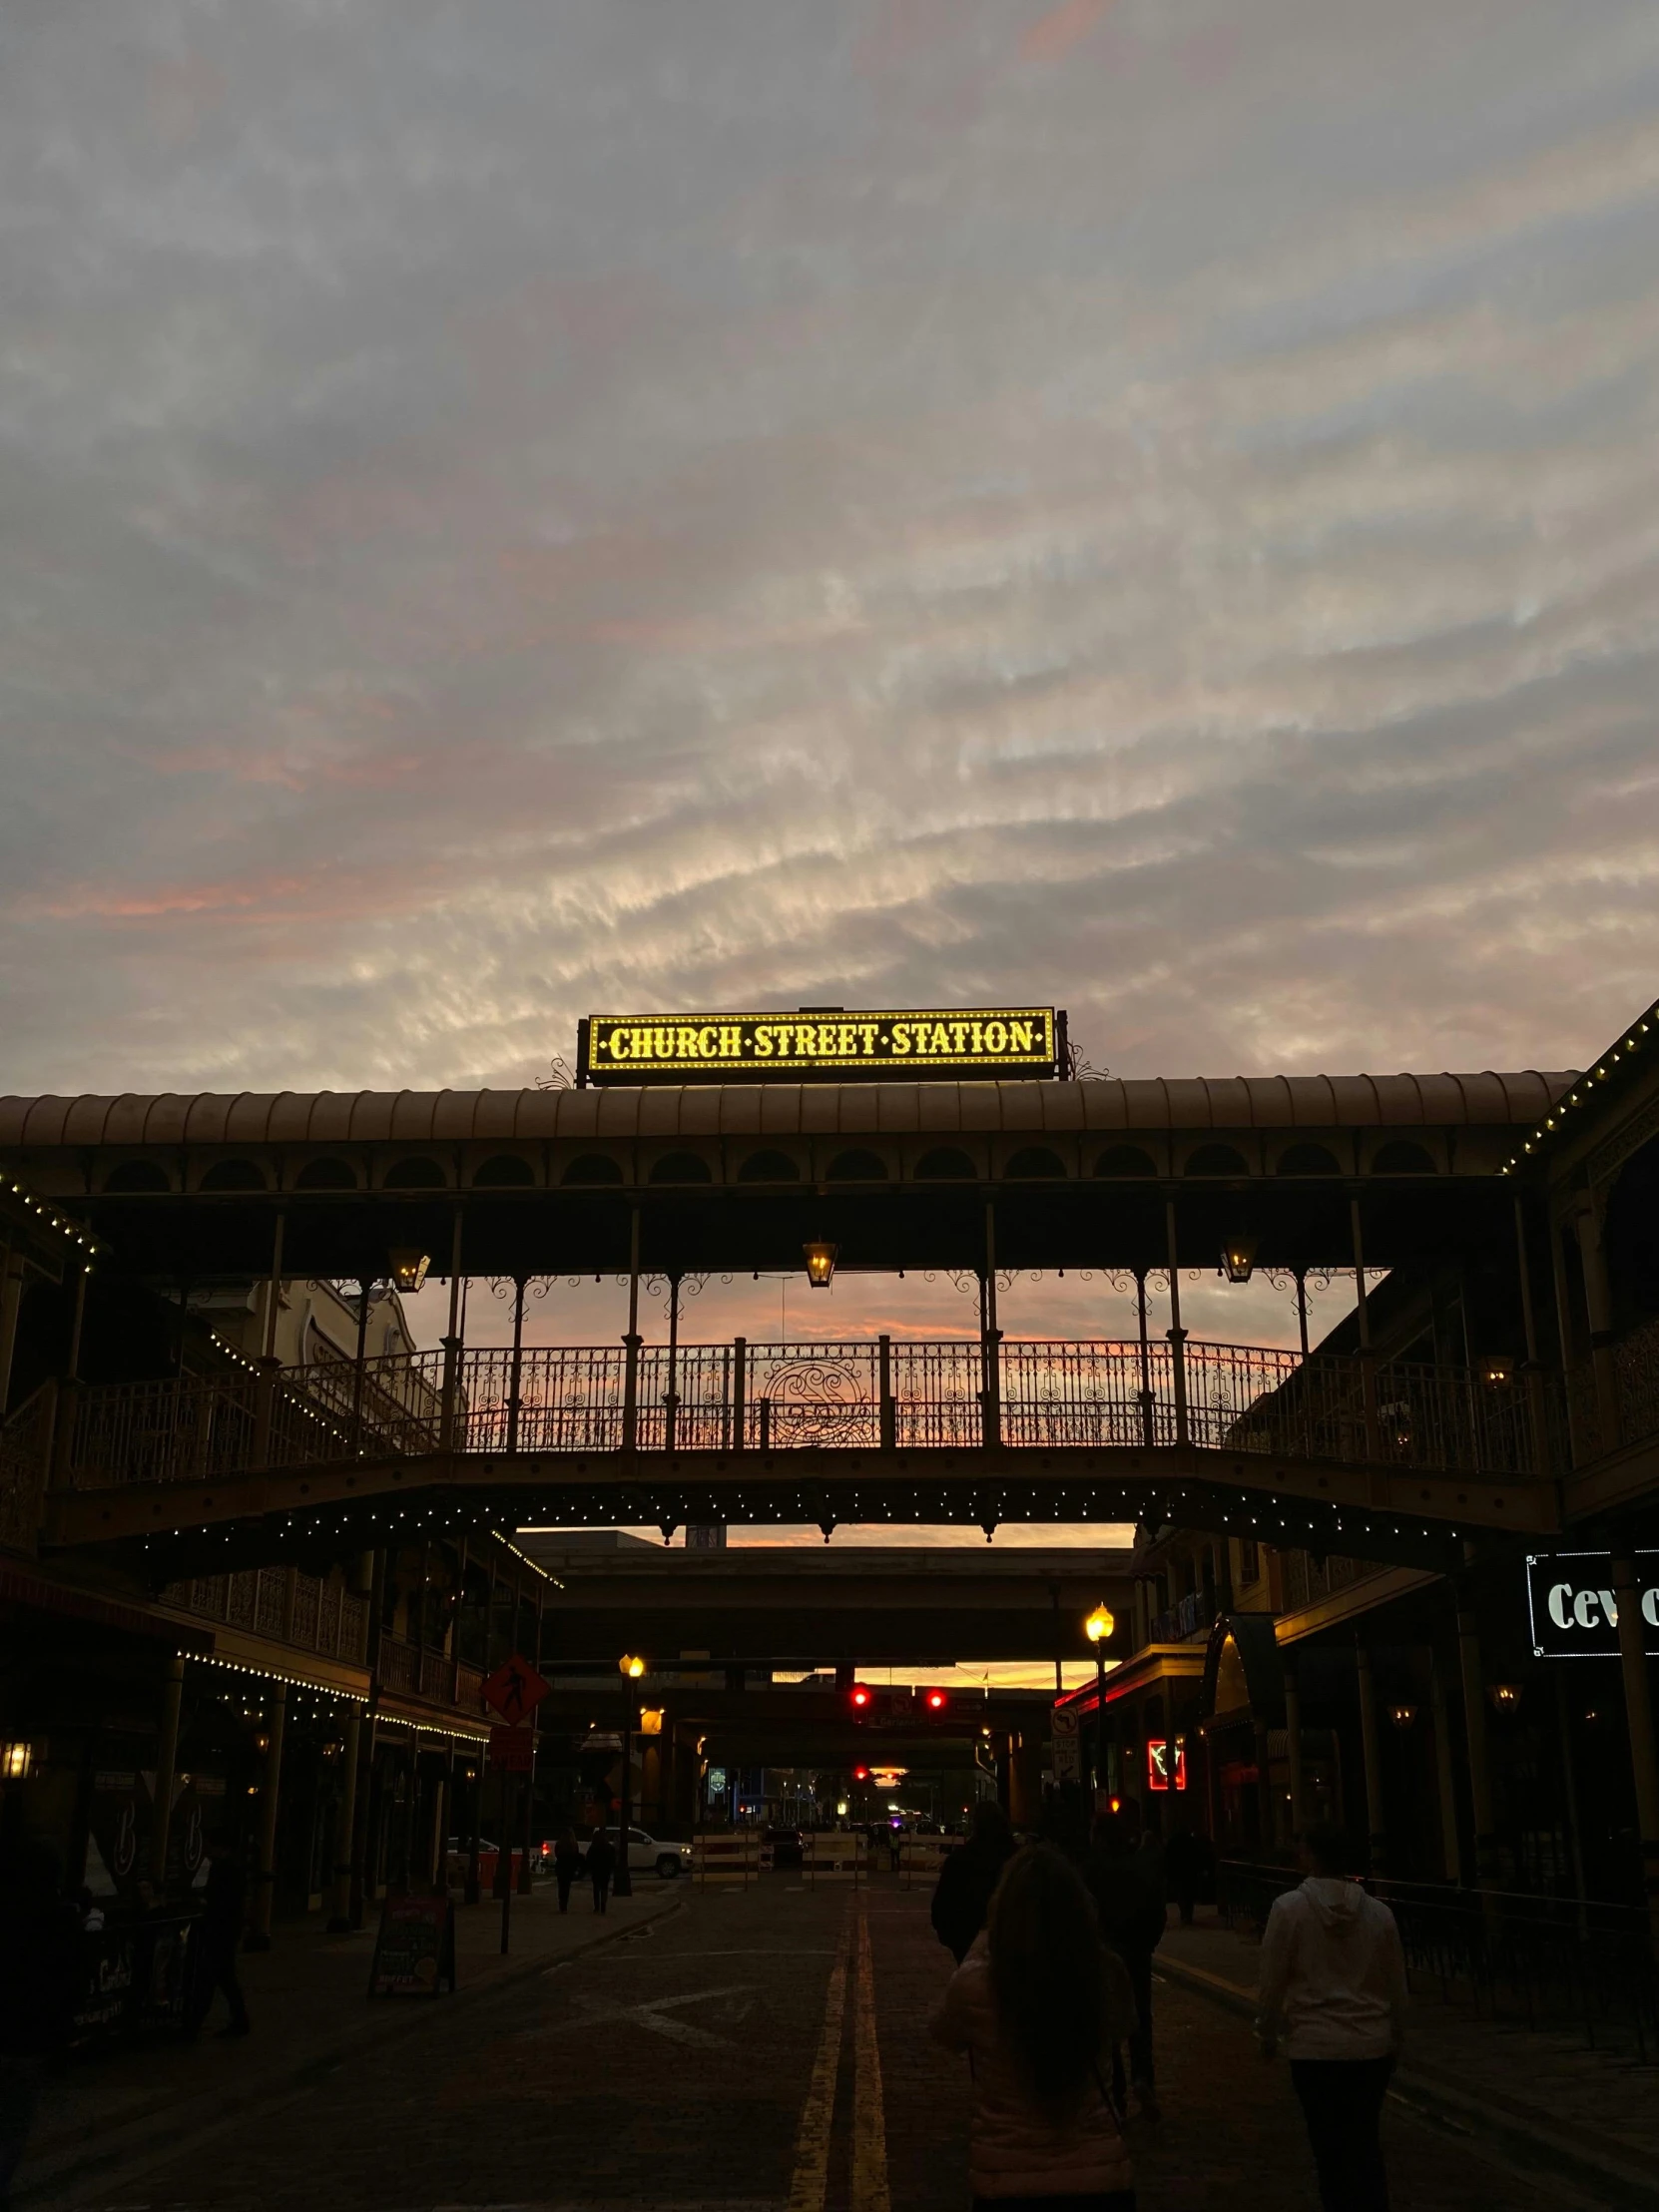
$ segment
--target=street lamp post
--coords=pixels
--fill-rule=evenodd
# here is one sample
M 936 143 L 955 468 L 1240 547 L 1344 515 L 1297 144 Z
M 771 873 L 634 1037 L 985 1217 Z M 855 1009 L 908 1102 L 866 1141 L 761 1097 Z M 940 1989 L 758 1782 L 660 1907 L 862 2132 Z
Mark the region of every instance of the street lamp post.
M 1105 1604 L 1101 1602 L 1084 1621 L 1085 1633 L 1094 1647 L 1097 1667 L 1097 1696 L 1095 1738 L 1094 1785 L 1097 1795 L 1105 1785 L 1105 1647 L 1115 1628 L 1115 1618 Z
M 626 1690 L 620 1738 L 621 1750 L 621 1784 L 618 1804 L 619 1822 L 618 1857 L 613 1879 L 613 1892 L 619 1898 L 632 1897 L 632 1887 L 628 1855 L 631 1824 L 631 1751 L 633 1727 L 633 1689 Z M 647 1673 L 647 1663 L 642 1656 L 625 1654 L 619 1661 L 619 1669 L 628 1685 L 636 1684 Z

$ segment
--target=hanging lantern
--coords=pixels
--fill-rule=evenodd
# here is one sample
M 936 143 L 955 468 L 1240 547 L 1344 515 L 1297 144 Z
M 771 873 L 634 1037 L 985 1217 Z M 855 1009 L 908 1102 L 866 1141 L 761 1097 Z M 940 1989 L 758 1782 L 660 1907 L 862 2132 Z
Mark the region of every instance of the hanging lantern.
M 830 1286 L 833 1275 L 837 1249 L 833 1243 L 815 1242 L 804 1245 L 810 1287 L 825 1288 Z
M 1222 1263 L 1227 1279 L 1234 1284 L 1248 1284 L 1252 1277 L 1257 1249 L 1257 1239 L 1251 1236 L 1235 1235 L 1225 1239 L 1222 1249 Z

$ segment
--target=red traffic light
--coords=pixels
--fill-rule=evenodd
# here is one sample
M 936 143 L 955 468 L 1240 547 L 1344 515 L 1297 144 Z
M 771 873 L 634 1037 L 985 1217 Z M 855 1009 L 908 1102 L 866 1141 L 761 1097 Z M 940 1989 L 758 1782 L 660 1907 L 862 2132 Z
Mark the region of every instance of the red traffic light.
M 867 1710 L 872 1702 L 871 1693 L 868 1687 L 860 1683 L 853 1685 L 849 1695 L 852 1708 L 856 1711 Z
M 943 1712 L 947 1704 L 947 1695 L 942 1689 L 932 1688 L 924 1693 L 926 1708 L 933 1713 Z
M 857 1766 L 852 1771 L 852 1779 L 857 1782 L 864 1782 L 869 1780 L 870 1770 L 863 1766 Z

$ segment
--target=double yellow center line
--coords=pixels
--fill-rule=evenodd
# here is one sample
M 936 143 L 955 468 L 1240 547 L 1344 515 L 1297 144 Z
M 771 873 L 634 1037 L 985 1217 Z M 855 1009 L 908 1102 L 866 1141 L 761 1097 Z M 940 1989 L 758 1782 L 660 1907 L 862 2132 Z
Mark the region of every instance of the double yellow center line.
M 871 1954 L 865 1904 L 861 1898 L 843 1922 L 828 1986 L 823 2028 L 800 2124 L 787 2212 L 825 2212 L 831 2132 L 843 2032 L 847 1975 L 855 1935 L 856 1958 L 853 2034 L 853 2077 L 850 2212 L 890 2212 L 881 2077 L 874 2008 Z

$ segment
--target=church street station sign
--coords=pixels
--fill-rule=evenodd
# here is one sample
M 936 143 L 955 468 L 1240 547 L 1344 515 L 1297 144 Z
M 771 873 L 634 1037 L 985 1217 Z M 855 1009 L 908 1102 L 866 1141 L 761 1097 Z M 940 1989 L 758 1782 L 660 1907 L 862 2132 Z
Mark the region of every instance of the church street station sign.
M 755 1081 L 947 1080 L 1054 1079 L 1065 1057 L 1065 1015 L 1049 1007 L 881 1011 L 807 1008 L 797 1013 L 715 1013 L 661 1016 L 590 1016 L 579 1023 L 577 1077 L 580 1085 Z

